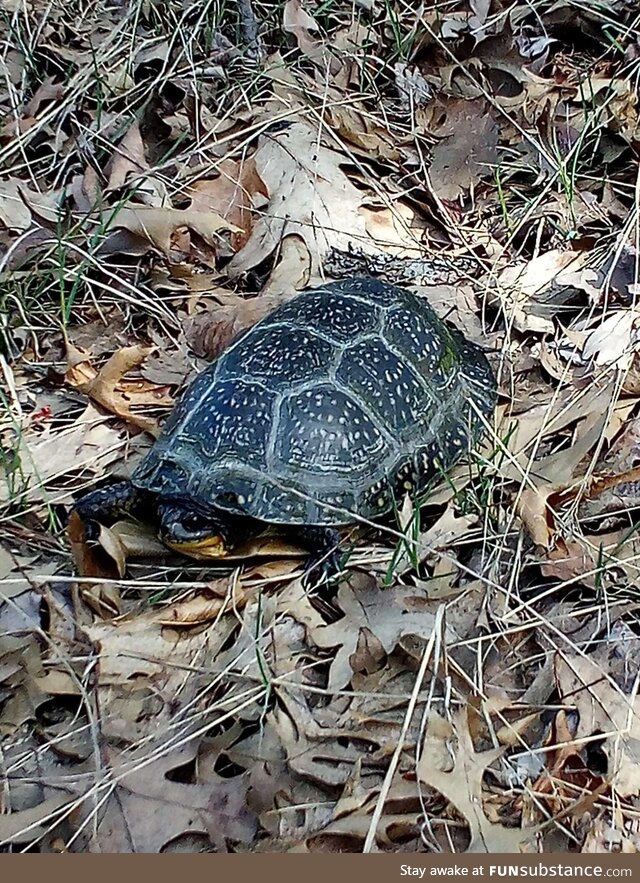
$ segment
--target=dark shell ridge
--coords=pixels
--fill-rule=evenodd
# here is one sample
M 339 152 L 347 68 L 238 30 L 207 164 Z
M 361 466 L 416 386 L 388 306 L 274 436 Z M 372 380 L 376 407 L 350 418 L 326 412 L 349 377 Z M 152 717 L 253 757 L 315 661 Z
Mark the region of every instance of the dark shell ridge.
M 496 404 L 495 380 L 483 352 L 439 320 L 425 300 L 399 288 L 371 279 L 352 279 L 300 294 L 251 329 L 195 380 L 171 414 L 163 433 L 132 477 L 135 484 L 164 496 L 190 498 L 202 508 L 209 505 L 275 523 L 340 524 L 389 512 L 399 491 L 422 491 L 476 442 Z

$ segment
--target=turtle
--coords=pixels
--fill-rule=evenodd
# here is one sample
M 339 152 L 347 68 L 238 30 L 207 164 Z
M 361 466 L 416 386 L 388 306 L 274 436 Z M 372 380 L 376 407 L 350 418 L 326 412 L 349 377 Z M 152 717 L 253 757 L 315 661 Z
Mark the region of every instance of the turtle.
M 272 524 L 309 553 L 307 571 L 320 566 L 325 577 L 340 572 L 340 525 L 375 521 L 390 513 L 407 492 L 419 500 L 438 478 L 478 441 L 496 404 L 496 380 L 483 349 L 439 318 L 425 299 L 403 288 L 367 276 L 329 282 L 297 294 L 240 336 L 189 385 L 166 422 L 159 437 L 128 480 L 95 490 L 81 497 L 73 506 L 83 521 L 108 523 L 126 514 L 155 523 L 160 540 L 169 548 L 199 559 L 220 559 L 252 535 Z

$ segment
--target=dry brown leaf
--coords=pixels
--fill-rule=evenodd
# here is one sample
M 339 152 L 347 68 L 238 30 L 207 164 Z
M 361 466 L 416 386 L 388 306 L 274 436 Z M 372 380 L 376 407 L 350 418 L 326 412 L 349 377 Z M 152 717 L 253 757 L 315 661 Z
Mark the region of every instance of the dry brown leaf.
M 429 640 L 436 619 L 435 614 L 437 607 L 432 612 L 423 608 L 417 611 L 412 609 L 411 601 L 418 591 L 407 587 L 396 587 L 384 590 L 379 588 L 372 577 L 358 574 L 349 583 L 342 585 L 338 591 L 338 603 L 344 614 L 344 618 L 335 623 L 311 630 L 310 637 L 317 646 L 324 649 L 333 649 L 335 653 L 330 672 L 328 686 L 330 692 L 342 689 L 349 683 L 354 673 L 354 664 L 360 640 L 370 643 L 368 653 L 370 653 L 372 640 L 388 655 L 392 652 L 402 637 L 412 635 Z M 454 630 L 447 626 L 447 638 L 453 642 L 458 638 Z
M 631 309 L 613 311 L 607 318 L 600 321 L 597 327 L 588 335 L 583 348 L 583 357 L 588 360 L 593 359 L 596 365 L 615 365 L 623 369 L 629 369 L 632 363 L 637 350 L 638 332 L 640 325 L 640 311 Z
M 120 142 L 114 149 L 114 153 L 105 170 L 108 177 L 106 188 L 107 192 L 119 189 L 128 185 L 135 185 L 136 200 L 142 200 L 146 205 L 160 207 L 169 205 L 169 199 L 166 187 L 162 180 L 148 173 L 149 169 L 145 154 L 145 148 L 138 121 L 134 121 Z
M 578 577 L 583 577 L 582 582 L 596 589 L 597 572 L 596 549 L 583 540 L 571 540 L 557 537 L 555 547 L 549 550 L 544 561 L 539 562 L 541 573 L 546 577 L 553 577 L 563 582 L 573 581 Z
M 542 484 L 534 489 L 526 488 L 518 493 L 516 510 L 527 532 L 534 543 L 544 549 L 549 549 L 555 532 L 555 521 L 553 512 L 549 505 L 549 497 L 559 489 L 552 485 Z
M 509 319 L 517 330 L 525 332 L 553 333 L 554 327 L 553 317 L 562 309 L 568 296 L 567 291 L 571 280 L 584 264 L 587 258 L 586 253 L 553 249 L 528 261 L 515 264 L 506 268 L 499 276 L 497 294 Z
M 552 400 L 529 408 L 524 413 L 511 417 L 505 415 L 499 416 L 498 423 L 507 439 L 510 456 L 502 460 L 499 466 L 500 475 L 505 479 L 521 481 L 524 474 L 537 484 L 548 484 L 558 488 L 569 486 L 573 481 L 576 468 L 591 448 L 597 443 L 605 429 L 611 400 L 616 391 L 611 384 L 594 384 L 587 390 L 560 390 L 554 393 Z M 536 460 L 535 454 L 542 440 L 574 424 L 580 426 L 580 431 L 576 433 L 576 442 L 572 447 Z
M 479 519 L 474 515 L 457 515 L 450 504 L 435 523 L 430 528 L 419 535 L 414 546 L 407 540 L 403 545 L 401 554 L 394 562 L 395 573 L 401 574 L 412 568 L 416 560 L 423 562 L 431 556 L 437 559 L 439 550 L 451 548 L 458 541 L 469 535 L 477 525 Z M 449 570 L 455 569 L 449 561 L 447 566 Z
M 70 488 L 62 485 L 62 479 L 81 470 L 96 475 L 102 474 L 110 464 L 121 458 L 123 442 L 121 432 L 108 426 L 106 418 L 90 405 L 71 425 L 60 431 L 54 430 L 47 426 L 43 432 L 37 432 L 31 427 L 21 431 L 15 453 L 20 462 L 19 471 L 20 480 L 26 487 L 23 499 L 29 502 L 41 501 L 50 503 L 52 498 L 59 502 L 69 501 L 71 494 Z M 14 499 L 14 492 L 3 479 L 0 483 L 0 500 Z
M 313 54 L 321 44 L 312 34 L 320 32 L 320 27 L 315 20 L 303 7 L 300 0 L 287 0 L 284 6 L 282 24 L 284 32 L 295 35 L 299 49 L 308 54 Z
M 42 655 L 36 638 L 33 634 L 10 635 L 3 630 L 0 633 L 0 685 L 3 698 L 3 703 L 0 716 L 0 736 L 11 735 L 21 730 L 27 721 L 35 720 L 38 706 L 48 698 L 47 694 L 42 692 L 41 683 L 44 673 Z M 3 607 L 7 606 L 7 594 L 3 592 Z
M 125 185 L 130 177 L 137 177 L 148 169 L 139 123 L 135 121 L 129 128 L 121 140 L 105 170 L 108 177 L 106 189 L 111 190 L 117 189 Z
M 131 753 L 111 747 L 109 754 L 112 768 L 117 772 L 119 767 L 130 770 L 124 775 L 118 776 L 117 788 L 103 808 L 97 828 L 94 849 L 103 853 L 158 853 L 181 836 L 190 833 L 207 835 L 209 830 L 214 828 L 220 816 L 212 805 L 218 790 L 209 782 L 185 783 L 174 778 L 171 772 L 192 762 L 198 746 L 192 742 L 180 750 L 176 750 L 149 763 L 146 759 L 135 765 L 131 763 Z M 228 783 L 220 779 L 222 789 Z
M 588 739 L 595 736 L 602 737 L 602 748 L 608 759 L 607 781 L 620 797 L 630 797 L 640 794 L 640 699 L 636 694 L 625 695 L 597 661 L 583 655 L 563 653 L 556 655 L 555 672 L 560 701 L 576 708 L 579 714 L 579 720 L 576 740 Z
M 436 733 L 428 726 L 427 733 L 421 756 L 418 762 L 417 773 L 421 781 L 440 792 L 464 817 L 469 825 L 471 838 L 467 853 L 516 853 L 524 851 L 521 847 L 529 841 L 531 834 L 518 828 L 509 828 L 490 822 L 483 809 L 483 777 L 489 766 L 497 761 L 504 754 L 504 747 L 477 753 L 470 733 L 467 708 L 463 707 L 456 714 L 453 721 L 453 729 L 456 738 L 453 753 L 453 768 L 450 768 L 451 756 L 445 744 L 452 742 L 440 728 Z
M 233 231 L 230 240 L 234 251 L 238 251 L 246 242 L 251 232 L 251 207 L 260 196 L 267 197 L 265 186 L 257 173 L 253 158 L 240 162 L 226 158 L 218 166 L 219 176 L 214 179 L 204 179 L 196 181 L 186 190 L 186 194 L 191 200 L 190 210 L 202 214 L 214 213 L 223 218 L 230 224 Z
M 110 579 L 115 579 L 124 575 L 124 558 L 109 554 L 109 550 L 101 544 L 102 551 L 106 552 L 106 556 L 92 544 L 88 544 L 85 533 L 84 525 L 77 512 L 71 511 L 67 528 L 67 535 L 78 574 L 83 577 Z
M 429 179 L 432 187 L 439 197 L 446 200 L 455 200 L 473 187 L 484 177 L 491 177 L 498 158 L 497 147 L 499 131 L 493 116 L 483 101 L 458 100 L 447 103 L 445 120 L 436 133 L 444 138 L 433 148 L 433 157 L 429 172 Z
M 145 405 L 164 406 L 174 403 L 163 388 L 159 388 L 145 381 L 125 381 L 124 377 L 128 372 L 141 365 L 146 358 L 156 348 L 137 345 L 122 348 L 111 356 L 97 374 L 88 361 L 90 355 L 86 353 L 86 361 L 81 361 L 84 354 L 75 352 L 70 360 L 74 362 L 66 374 L 67 382 L 88 395 L 105 409 L 131 424 L 156 436 L 161 432 L 157 420 L 132 411 L 132 407 Z
M 137 738 L 158 737 L 164 727 L 170 727 L 175 717 L 175 700 L 179 694 L 183 703 L 188 704 L 210 681 L 210 675 L 197 669 L 192 670 L 190 678 L 185 678 L 185 671 L 206 659 L 210 667 L 237 624 L 234 617 L 222 617 L 214 625 L 204 628 L 167 628 L 161 624 L 168 611 L 159 608 L 130 618 L 96 623 L 86 627 L 87 637 L 95 643 L 99 659 L 97 693 L 104 737 L 134 742 Z
M 268 295 L 256 298 L 244 298 L 238 295 L 228 295 L 220 306 L 213 305 L 209 311 L 198 313 L 184 321 L 183 330 L 188 344 L 196 354 L 210 360 L 217 358 L 241 333 L 247 330 L 283 303 L 285 299 L 278 295 Z M 292 289 L 291 294 L 296 293 Z
M 324 70 L 329 70 L 332 75 L 338 74 L 342 66 L 338 58 L 333 55 L 324 41 L 314 36 L 320 32 L 320 27 L 313 17 L 304 9 L 300 0 L 286 0 L 283 10 L 282 26 L 284 31 L 295 36 L 298 47 L 307 57 L 321 65 Z
M 294 234 L 304 239 L 312 259 L 312 272 L 321 275 L 323 258 L 332 246 L 346 250 L 350 242 L 368 239 L 363 218 L 358 210 L 362 200 L 361 192 L 351 183 L 341 168 L 342 155 L 319 144 L 317 132 L 303 123 L 295 122 L 280 132 L 263 136 L 254 157 L 257 172 L 267 189 L 269 200 L 254 226 L 248 241 L 226 268 L 231 276 L 236 276 L 253 268 L 269 257 L 285 237 Z
M 23 231 L 28 229 L 31 224 L 31 212 L 21 196 L 22 182 L 18 179 L 11 178 L 0 182 L 0 222 L 10 230 Z
M 388 130 L 375 121 L 365 112 L 360 112 L 356 106 L 344 104 L 336 104 L 328 108 L 327 115 L 332 127 L 351 145 L 366 155 L 391 163 L 398 163 L 402 156 L 395 139 Z
M 292 296 L 294 292 L 305 287 L 309 281 L 311 269 L 311 260 L 308 248 L 302 239 L 294 234 L 283 238 L 280 247 L 277 262 L 273 268 L 262 290 L 261 298 L 278 296 L 284 299 Z
M 51 816 L 55 817 L 59 813 L 67 806 L 74 802 L 76 796 L 62 793 L 46 798 L 30 808 L 17 811 L 0 814 L 0 843 L 29 844 L 44 836 L 51 826 Z
M 151 525 L 130 521 L 117 521 L 110 528 L 111 534 L 116 538 L 121 548 L 125 561 L 134 558 L 147 557 L 151 558 L 166 555 L 168 550 L 158 539 L 155 531 Z
M 111 229 L 124 228 L 137 236 L 147 240 L 167 256 L 171 252 L 175 238 L 181 230 L 193 230 L 209 245 L 215 249 L 220 246 L 220 235 L 222 231 L 238 232 L 238 228 L 213 212 L 208 212 L 139 206 L 122 208 L 114 215 L 110 225 Z

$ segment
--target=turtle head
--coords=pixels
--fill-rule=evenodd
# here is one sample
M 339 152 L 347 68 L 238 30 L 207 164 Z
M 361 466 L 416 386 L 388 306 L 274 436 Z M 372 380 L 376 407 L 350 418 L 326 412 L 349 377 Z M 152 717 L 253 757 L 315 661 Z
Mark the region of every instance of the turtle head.
M 229 550 L 229 540 L 222 513 L 205 513 L 195 508 L 191 502 L 170 501 L 158 503 L 159 535 L 162 542 L 169 547 L 183 554 L 200 559 L 219 558 L 225 556 Z

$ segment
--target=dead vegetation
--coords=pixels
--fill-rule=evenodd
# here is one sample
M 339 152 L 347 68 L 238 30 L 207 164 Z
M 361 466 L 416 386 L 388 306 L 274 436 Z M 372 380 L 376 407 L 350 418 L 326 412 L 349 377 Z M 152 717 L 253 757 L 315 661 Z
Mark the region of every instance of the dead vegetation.
M 639 842 L 640 744 L 637 511 L 640 507 L 638 245 L 640 13 L 633 1 L 457 0 L 418 5 L 388 0 L 287 0 L 278 4 L 140 0 L 52 3 L 0 0 L 0 270 L 2 274 L 2 481 L 0 485 L 0 849 L 19 851 L 637 851 Z M 500 406 L 482 449 L 441 484 L 422 513 L 406 500 L 395 524 L 349 534 L 348 575 L 330 606 L 302 590 L 298 552 L 270 536 L 216 570 L 168 556 L 142 524 L 116 524 L 89 547 L 75 518 L 64 528 L 74 494 L 102 480 L 130 475 L 186 381 L 236 335 L 300 289 L 351 261 L 417 283 L 439 313 L 489 349 L 500 380 Z

